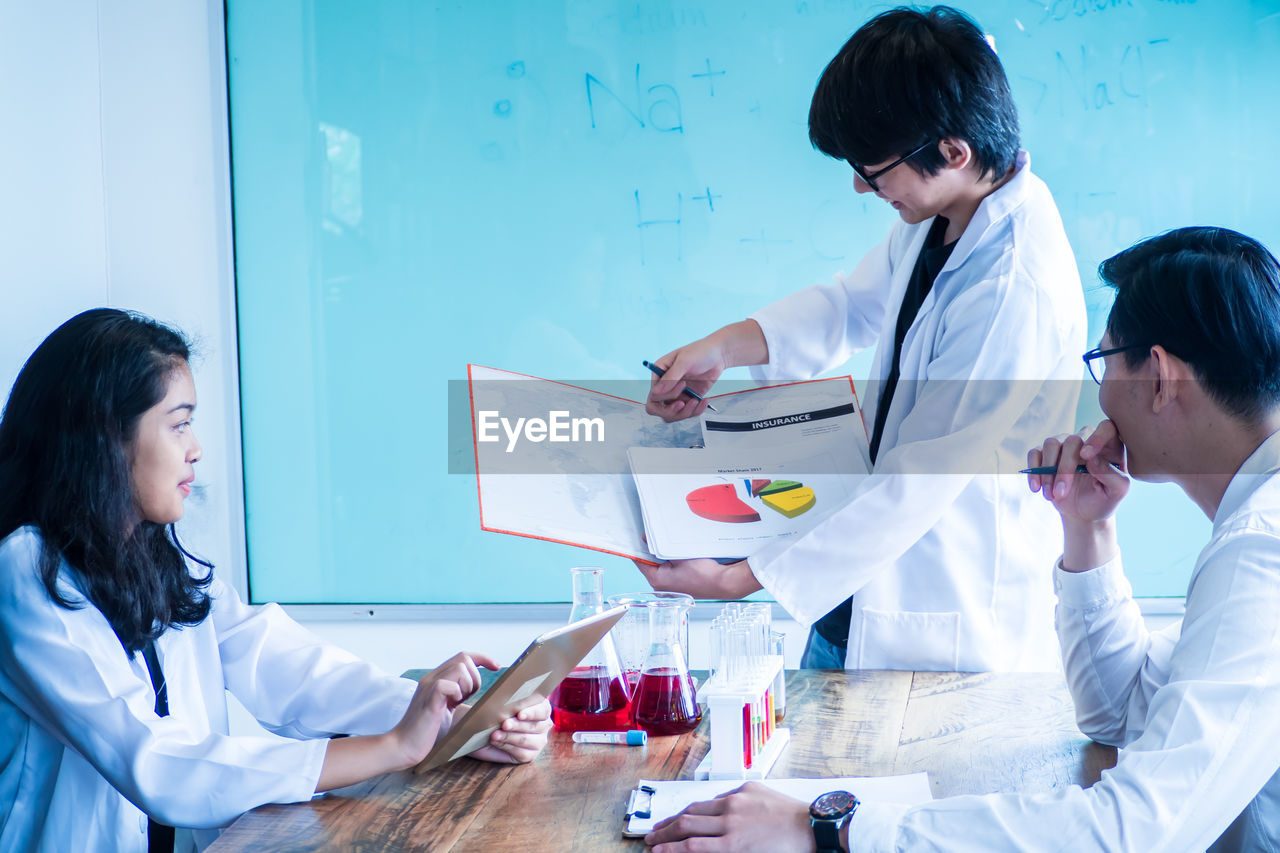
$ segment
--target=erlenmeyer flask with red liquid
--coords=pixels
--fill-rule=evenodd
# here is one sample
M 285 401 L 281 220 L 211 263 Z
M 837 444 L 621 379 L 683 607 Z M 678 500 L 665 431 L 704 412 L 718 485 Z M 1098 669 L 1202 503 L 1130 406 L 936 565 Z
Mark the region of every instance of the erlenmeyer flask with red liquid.
M 629 693 L 634 697 L 642 669 L 650 647 L 650 631 L 648 607 L 656 603 L 678 601 L 687 605 L 680 629 L 681 647 L 688 649 L 688 622 L 687 611 L 694 606 L 693 597 L 683 593 L 664 591 L 626 592 L 610 596 L 606 599 L 607 607 L 627 606 L 627 612 L 611 630 L 617 651 L 626 676 Z
M 564 732 L 587 731 L 619 731 L 630 729 L 630 695 L 612 637 L 607 634 L 551 694 L 552 720 L 555 729 Z M 603 569 L 598 567 L 576 567 L 571 570 L 573 581 L 573 601 L 569 623 L 603 612 Z
M 646 605 L 649 613 L 650 645 L 632 701 L 632 719 L 635 725 L 653 735 L 683 734 L 696 728 L 702 718 L 692 678 L 689 672 L 681 638 L 684 617 L 690 605 L 683 600 L 652 602 Z

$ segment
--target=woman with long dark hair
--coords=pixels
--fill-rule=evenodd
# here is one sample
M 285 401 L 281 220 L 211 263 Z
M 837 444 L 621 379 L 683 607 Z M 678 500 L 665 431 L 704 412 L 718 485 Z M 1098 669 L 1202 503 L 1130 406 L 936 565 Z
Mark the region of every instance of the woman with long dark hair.
M 35 350 L 16 380 L 0 421 L 0 850 L 173 850 L 173 827 L 189 827 L 201 846 L 236 815 L 263 803 L 304 801 L 312 794 L 417 764 L 449 724 L 453 710 L 480 685 L 477 664 L 497 668 L 487 656 L 458 653 L 416 684 L 381 671 L 308 633 L 277 606 L 249 607 L 201 560 L 186 552 L 174 533 L 202 451 L 190 424 L 196 401 L 187 345 L 179 333 L 138 314 L 95 308 L 66 321 Z M 474 756 L 494 761 L 529 762 L 545 744 L 550 710 L 544 699 L 518 712 Z M 229 736 L 225 691 L 230 690 L 263 725 L 290 740 Z

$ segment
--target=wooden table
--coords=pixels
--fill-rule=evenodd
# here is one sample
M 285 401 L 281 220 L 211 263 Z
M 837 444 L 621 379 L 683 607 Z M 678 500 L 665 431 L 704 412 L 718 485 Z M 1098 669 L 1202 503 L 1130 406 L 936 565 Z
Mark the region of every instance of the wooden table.
M 424 775 L 390 774 L 303 804 L 263 806 L 239 818 L 210 849 L 213 853 L 242 850 L 312 851 L 317 850 L 563 851 L 644 850 L 643 842 L 622 840 L 620 833 L 627 795 L 638 778 L 687 779 L 708 748 L 705 720 L 698 730 L 685 736 L 651 738 L 647 748 L 575 745 L 567 735 L 553 732 L 547 750 L 531 765 L 509 767 L 465 759 Z M 792 729 L 792 741 L 772 775 L 778 777 L 889 775 L 927 770 L 935 798 L 968 793 L 1043 791 L 1069 784 L 1092 785 L 1115 760 L 1115 749 L 1095 744 L 1077 731 L 1062 675 L 800 670 L 788 672 L 787 714 L 783 724 Z

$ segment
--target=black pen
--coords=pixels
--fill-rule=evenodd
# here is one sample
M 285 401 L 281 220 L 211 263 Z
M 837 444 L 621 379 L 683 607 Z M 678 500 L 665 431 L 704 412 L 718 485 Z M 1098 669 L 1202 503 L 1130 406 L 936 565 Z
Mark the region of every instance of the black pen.
M 660 378 L 664 376 L 666 371 L 662 368 L 646 360 L 641 363 Z M 682 392 L 700 402 L 704 401 L 704 398 L 686 385 Z M 713 412 L 719 412 L 712 404 L 708 403 L 706 408 Z
M 1054 466 L 1039 466 L 1020 470 L 1019 473 L 1023 474 L 1047 476 L 1059 474 L 1058 468 L 1055 464 Z M 1079 464 L 1076 467 L 1076 473 L 1088 473 L 1087 465 Z
M 1020 470 L 1019 473 L 1023 474 L 1047 476 L 1056 475 L 1059 473 L 1057 466 L 1039 466 Z M 1076 466 L 1076 473 L 1088 473 L 1088 469 L 1085 464 L 1081 463 Z M 1106 463 L 1114 470 L 1125 473 L 1118 463 L 1112 462 Z

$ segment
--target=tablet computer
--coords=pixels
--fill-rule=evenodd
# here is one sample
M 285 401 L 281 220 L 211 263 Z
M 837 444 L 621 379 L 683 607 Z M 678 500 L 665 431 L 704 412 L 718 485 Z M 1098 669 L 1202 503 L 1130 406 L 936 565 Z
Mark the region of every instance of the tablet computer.
M 475 751 L 488 743 L 491 733 L 513 714 L 520 702 L 535 693 L 548 698 L 556 687 L 626 613 L 626 606 L 619 606 L 570 624 L 537 637 L 511 666 L 507 668 L 470 709 L 454 720 L 450 729 L 415 768 L 415 774 L 434 768 Z

